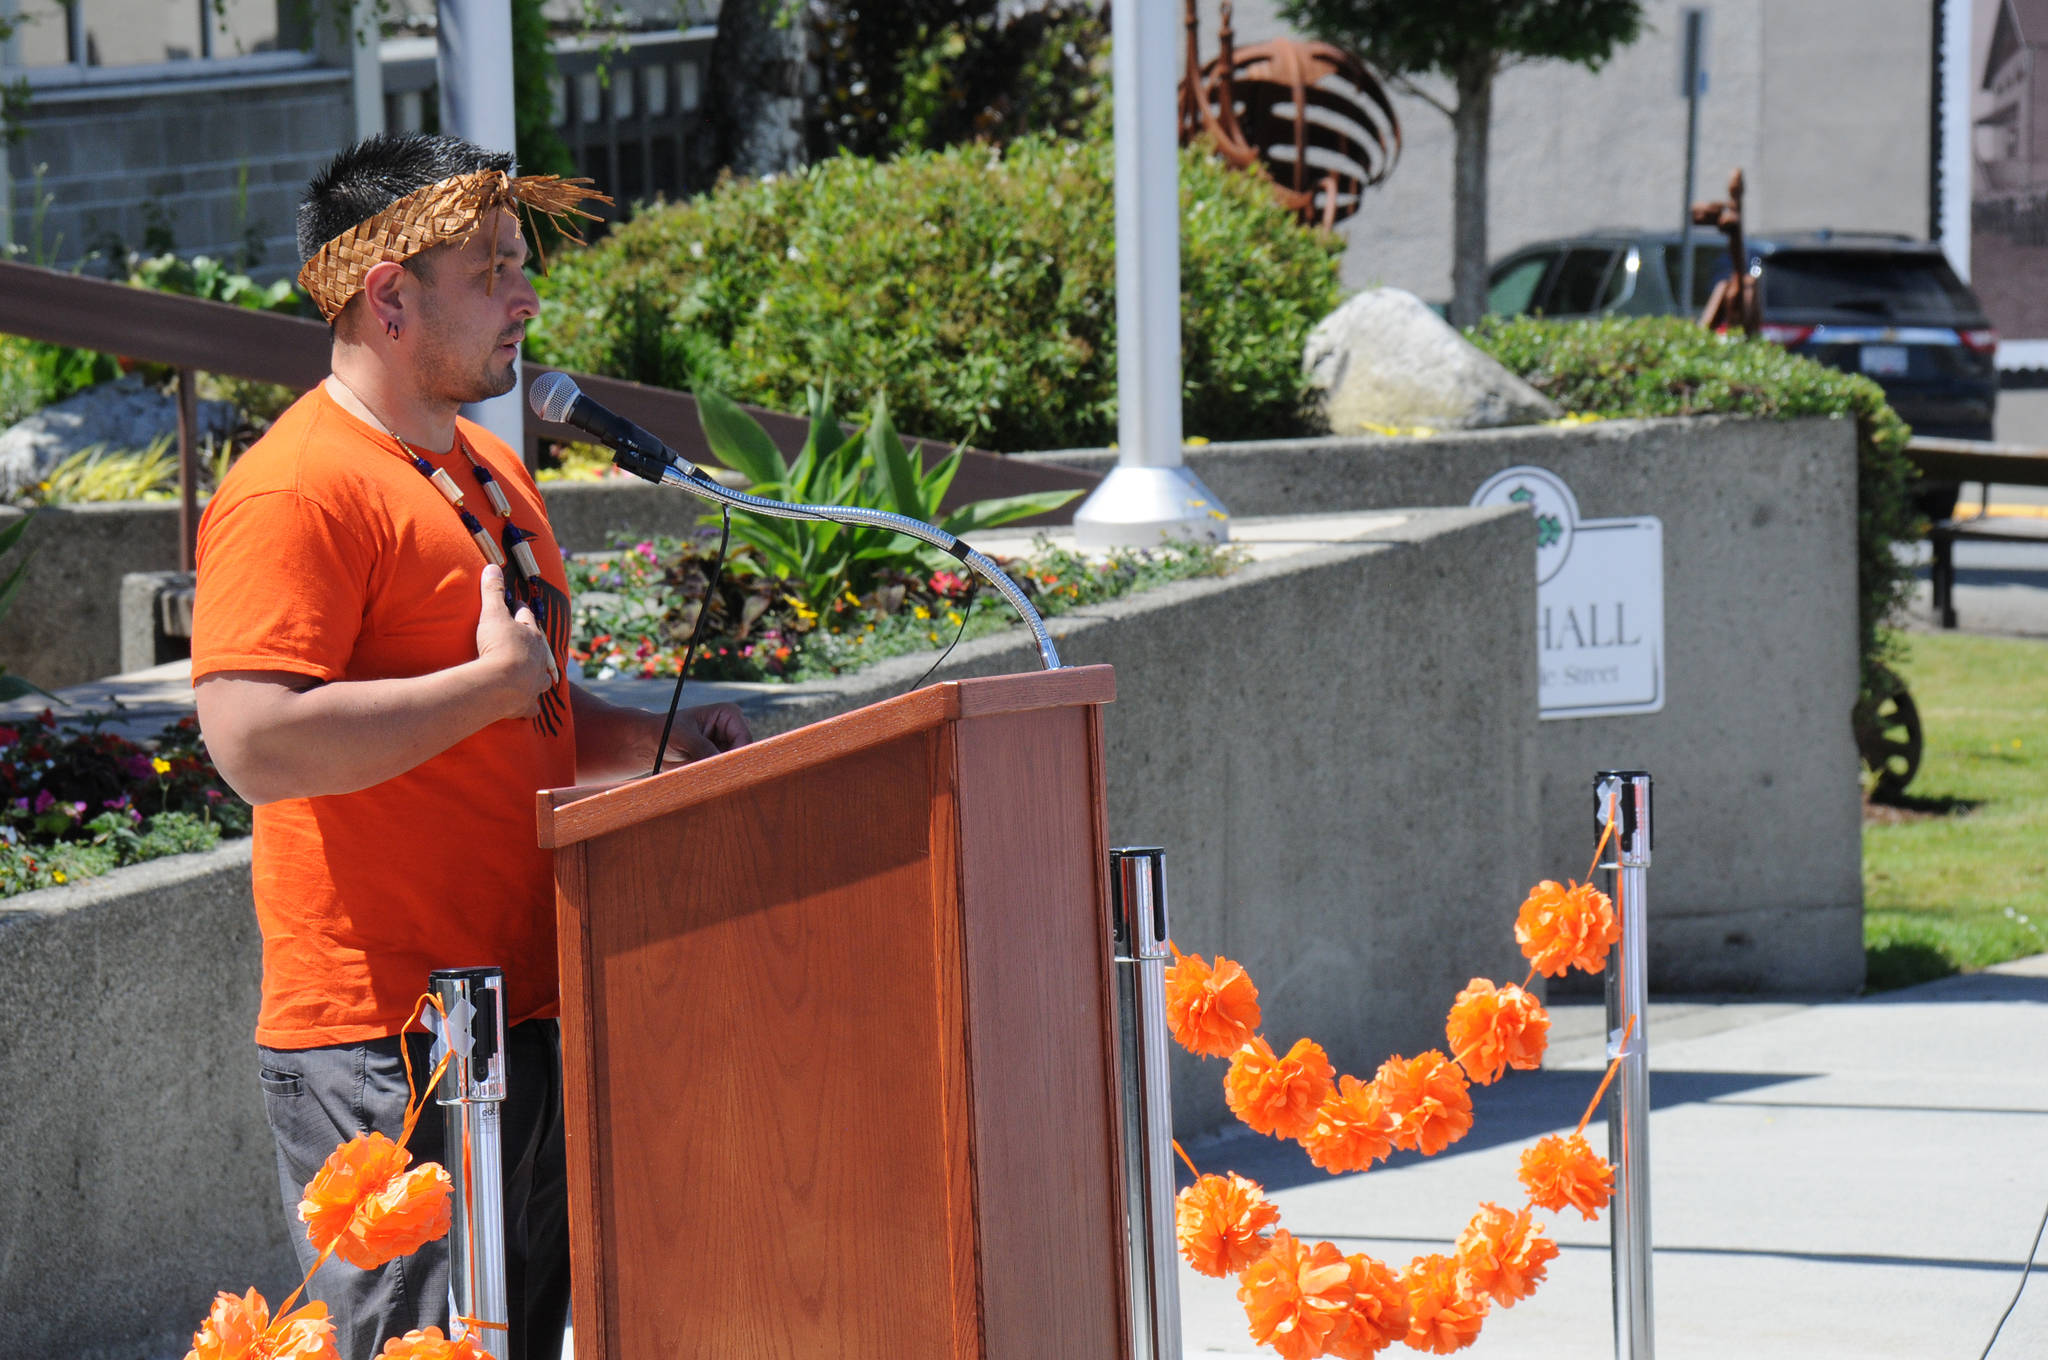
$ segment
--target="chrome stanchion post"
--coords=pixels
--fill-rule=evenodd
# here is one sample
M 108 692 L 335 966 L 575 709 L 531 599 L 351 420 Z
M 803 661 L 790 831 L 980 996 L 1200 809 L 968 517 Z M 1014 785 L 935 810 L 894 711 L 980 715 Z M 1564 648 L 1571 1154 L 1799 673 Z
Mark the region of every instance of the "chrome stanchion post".
M 451 1055 L 436 1092 L 445 1127 L 444 1163 L 454 1186 L 451 1207 L 449 1287 L 453 1337 L 468 1336 L 478 1348 L 501 1360 L 509 1354 L 500 1120 L 506 1068 L 502 970 L 494 966 L 433 970 L 429 986 L 441 1009 L 427 1012 L 428 1024 L 437 1032 L 432 1061 Z
M 1615 1346 L 1617 1360 L 1654 1360 L 1648 1123 L 1650 1111 L 1647 1031 L 1647 872 L 1651 858 L 1651 776 L 1641 771 L 1601 771 L 1595 776 L 1596 838 L 1614 821 L 1610 857 L 1599 866 L 1610 871 L 1622 939 L 1611 955 L 1606 994 L 1610 1060 L 1620 1059 L 1608 1108 L 1609 1157 L 1616 1169 L 1616 1191 L 1611 1217 Z
M 1169 958 L 1163 849 L 1127 847 L 1111 850 L 1111 915 L 1115 962 L 1116 1016 L 1121 1062 L 1121 1103 L 1126 1196 L 1126 1230 L 1133 1360 L 1182 1360 L 1175 1237 L 1171 1115 L 1165 999 L 1165 973 Z

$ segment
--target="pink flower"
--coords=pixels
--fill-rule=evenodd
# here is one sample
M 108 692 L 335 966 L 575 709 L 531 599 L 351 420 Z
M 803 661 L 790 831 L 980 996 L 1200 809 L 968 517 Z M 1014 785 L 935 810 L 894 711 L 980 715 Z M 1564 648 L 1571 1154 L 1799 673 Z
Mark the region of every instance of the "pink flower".
M 32 810 L 38 815 L 48 812 L 56 805 L 56 800 L 49 790 L 45 789 L 38 793 Z
M 651 563 L 658 561 L 658 554 L 652 541 L 642 541 L 633 550 L 647 561 Z

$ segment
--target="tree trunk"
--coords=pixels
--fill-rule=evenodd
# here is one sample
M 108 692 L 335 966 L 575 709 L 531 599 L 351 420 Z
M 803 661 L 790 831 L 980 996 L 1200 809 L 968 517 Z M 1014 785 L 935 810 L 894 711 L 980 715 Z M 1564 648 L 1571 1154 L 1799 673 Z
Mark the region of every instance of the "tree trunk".
M 1489 51 L 1466 61 L 1456 73 L 1457 103 L 1453 118 L 1455 149 L 1454 161 L 1453 290 L 1449 319 L 1458 326 L 1475 325 L 1485 311 L 1487 256 L 1487 185 L 1492 86 L 1496 70 L 1496 57 Z
M 719 160 L 741 177 L 756 177 L 793 170 L 805 160 L 804 104 L 809 66 L 807 6 L 776 0 L 726 0 L 720 7 L 711 73 L 714 119 L 718 130 Z

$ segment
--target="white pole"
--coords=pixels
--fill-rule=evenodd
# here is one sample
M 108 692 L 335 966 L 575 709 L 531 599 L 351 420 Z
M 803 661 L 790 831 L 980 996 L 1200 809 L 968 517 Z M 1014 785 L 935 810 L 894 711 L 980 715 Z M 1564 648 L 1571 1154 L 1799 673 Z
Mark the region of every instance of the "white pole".
M 1222 541 L 1228 538 L 1228 514 L 1182 463 L 1178 176 L 1176 79 L 1179 59 L 1176 7 L 1161 0 L 1114 0 L 1112 15 L 1116 217 L 1119 464 L 1075 513 L 1077 540 L 1083 548 L 1154 546 L 1167 539 Z
M 438 0 L 437 66 L 440 122 L 443 131 L 491 151 L 514 151 L 516 141 L 512 73 L 512 37 L 510 0 Z M 524 408 L 518 383 L 519 369 L 515 363 L 515 386 L 505 395 L 464 407 L 464 414 L 505 440 L 514 450 L 524 454 Z

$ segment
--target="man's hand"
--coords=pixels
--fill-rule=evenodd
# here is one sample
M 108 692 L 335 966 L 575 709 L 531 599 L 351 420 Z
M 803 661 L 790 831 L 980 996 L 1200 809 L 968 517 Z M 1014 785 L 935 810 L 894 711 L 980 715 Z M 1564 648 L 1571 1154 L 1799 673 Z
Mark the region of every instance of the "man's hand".
M 481 575 L 481 602 L 476 634 L 477 654 L 505 698 L 506 717 L 533 717 L 538 713 L 540 697 L 560 683 L 560 674 L 553 653 L 531 610 L 522 604 L 516 613 L 509 613 L 504 599 L 504 573 L 501 567 L 487 564 Z
M 730 702 L 678 711 L 662 763 L 664 767 L 703 759 L 749 743 L 752 735 L 739 708 Z M 653 740 L 659 740 L 658 725 L 647 747 L 651 758 Z
M 577 777 L 579 782 L 592 783 L 644 777 L 653 772 L 655 750 L 661 735 L 664 713 L 610 704 L 574 683 L 570 687 L 577 746 Z M 738 706 L 725 702 L 678 711 L 662 764 L 666 767 L 706 758 L 751 742 L 751 734 Z

